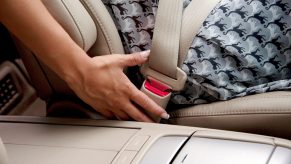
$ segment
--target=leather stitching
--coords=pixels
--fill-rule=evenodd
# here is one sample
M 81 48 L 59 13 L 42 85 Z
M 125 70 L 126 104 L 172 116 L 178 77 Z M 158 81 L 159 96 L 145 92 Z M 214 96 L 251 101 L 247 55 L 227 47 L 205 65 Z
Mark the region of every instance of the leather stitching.
M 179 120 L 185 118 L 191 118 L 206 117 L 223 116 L 223 117 L 232 116 L 242 116 L 247 115 L 251 116 L 260 115 L 269 115 L 280 114 L 284 114 L 285 116 L 290 115 L 291 117 L 291 112 L 274 113 L 264 113 L 260 112 L 262 113 L 240 113 L 226 114 L 220 113 L 222 114 L 204 115 L 188 115 L 190 114 L 186 115 L 174 115 L 173 117 L 171 113 L 170 121 L 171 120 Z
M 246 111 L 242 111 L 224 112 L 208 112 L 202 113 L 204 112 L 198 112 L 200 113 L 189 111 L 191 112 L 186 111 L 186 112 L 183 111 L 171 113 L 171 117 L 187 117 L 204 116 L 211 116 L 228 115 L 239 115 L 256 114 L 288 114 L 290 113 L 291 115 L 291 110 L 273 110 L 261 109 L 263 110 Z

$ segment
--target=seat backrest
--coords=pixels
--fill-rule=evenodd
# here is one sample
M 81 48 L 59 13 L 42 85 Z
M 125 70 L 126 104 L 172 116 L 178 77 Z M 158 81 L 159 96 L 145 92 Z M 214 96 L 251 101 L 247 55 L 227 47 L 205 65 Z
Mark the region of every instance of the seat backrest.
M 118 53 L 123 54 L 124 52 L 121 40 L 115 25 L 111 17 L 102 1 L 96 0 L 42 0 L 42 1 L 52 15 L 68 33 L 75 42 L 88 53 L 89 56 L 94 56 Z M 63 80 L 62 80 L 26 48 L 25 46 L 18 41 L 16 41 L 17 44 L 24 63 L 28 71 L 34 86 L 38 94 L 42 99 L 47 100 L 56 95 L 63 95 L 74 96 L 73 92 L 69 88 Z

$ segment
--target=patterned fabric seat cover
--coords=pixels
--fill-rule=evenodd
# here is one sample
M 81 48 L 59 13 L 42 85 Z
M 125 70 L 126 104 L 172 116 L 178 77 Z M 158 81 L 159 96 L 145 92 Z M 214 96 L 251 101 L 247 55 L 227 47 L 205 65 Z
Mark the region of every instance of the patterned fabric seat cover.
M 188 79 L 184 90 L 173 95 L 171 102 L 178 104 L 198 104 L 230 99 L 253 94 L 281 90 L 289 90 L 291 86 L 291 18 L 290 14 L 291 10 L 291 0 L 222 0 L 217 5 L 204 22 L 198 34 L 193 40 L 192 45 L 188 52 L 187 57 L 181 68 L 188 74 Z M 125 51 L 129 53 L 146 50 L 150 49 L 154 26 L 154 20 L 158 5 L 158 0 L 103 0 L 114 20 L 123 40 Z M 184 7 L 186 7 L 192 0 L 184 0 Z

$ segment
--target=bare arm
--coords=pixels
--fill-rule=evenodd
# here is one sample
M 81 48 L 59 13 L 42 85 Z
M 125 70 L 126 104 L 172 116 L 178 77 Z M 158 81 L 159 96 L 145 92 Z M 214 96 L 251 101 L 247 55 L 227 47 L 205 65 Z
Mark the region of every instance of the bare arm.
M 123 72 L 123 68 L 127 66 L 131 66 L 144 63 L 148 57 L 148 52 L 138 53 L 131 55 L 111 55 L 92 58 L 88 57 L 86 53 L 76 44 L 58 23 L 54 20 L 40 0 L 0 0 L 0 19 L 2 23 L 24 43 L 45 63 L 55 72 L 64 79 L 80 98 L 106 117 L 116 116 L 125 120 L 132 118 L 138 121 L 146 121 L 150 122 L 151 120 L 131 103 L 133 101 L 146 110 L 160 117 L 167 117 L 166 112 L 140 91 L 131 83 Z M 75 67 L 80 64 L 83 67 Z
M 0 3 L 0 19 L 2 23 L 24 43 L 44 62 L 51 67 L 54 71 L 63 76 L 69 76 L 67 67 L 71 62 L 86 61 L 90 60 L 87 55 L 79 55 L 84 53 L 72 40 L 70 37 L 48 12 L 40 0 L 2 0 Z M 65 59 L 71 61 L 66 64 L 60 59 Z M 71 71 L 77 71 L 76 69 Z M 75 74 L 77 72 L 71 72 Z

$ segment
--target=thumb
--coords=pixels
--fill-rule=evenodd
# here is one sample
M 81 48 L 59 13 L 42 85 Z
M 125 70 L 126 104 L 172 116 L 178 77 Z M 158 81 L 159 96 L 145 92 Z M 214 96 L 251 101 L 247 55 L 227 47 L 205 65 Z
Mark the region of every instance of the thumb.
M 133 66 L 145 63 L 147 61 L 150 54 L 150 53 L 149 49 L 148 51 L 144 51 L 131 54 L 124 56 L 124 60 L 125 59 L 123 63 L 123 66 Z

